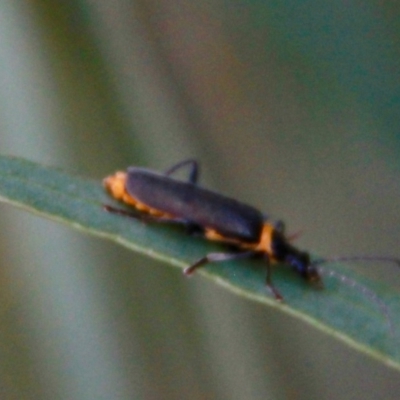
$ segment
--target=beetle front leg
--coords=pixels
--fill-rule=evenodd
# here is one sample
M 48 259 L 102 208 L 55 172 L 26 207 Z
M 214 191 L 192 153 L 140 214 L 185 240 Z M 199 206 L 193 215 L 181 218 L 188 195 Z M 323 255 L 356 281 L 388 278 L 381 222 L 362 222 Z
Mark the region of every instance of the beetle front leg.
M 280 293 L 278 289 L 276 289 L 272 282 L 272 269 L 269 257 L 265 257 L 265 259 L 267 263 L 267 270 L 266 281 L 266 285 L 273 295 L 277 301 L 283 301 L 283 297 Z
M 183 270 L 184 274 L 188 276 L 194 273 L 196 269 L 201 267 L 208 263 L 214 262 L 218 262 L 231 260 L 235 260 L 253 257 L 258 254 L 253 251 L 245 251 L 247 252 L 231 253 L 210 253 L 196 261 L 195 263 L 188 267 Z

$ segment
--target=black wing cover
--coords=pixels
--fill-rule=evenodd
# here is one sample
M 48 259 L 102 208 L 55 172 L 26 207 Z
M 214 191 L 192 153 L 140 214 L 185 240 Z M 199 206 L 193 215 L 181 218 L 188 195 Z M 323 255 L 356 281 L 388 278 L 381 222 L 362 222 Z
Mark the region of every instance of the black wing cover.
M 134 167 L 129 167 L 127 173 L 126 190 L 131 195 L 148 206 L 186 220 L 201 227 L 214 229 L 223 236 L 248 242 L 258 242 L 264 221 L 262 213 L 255 208 L 193 184 L 173 179 L 146 169 Z

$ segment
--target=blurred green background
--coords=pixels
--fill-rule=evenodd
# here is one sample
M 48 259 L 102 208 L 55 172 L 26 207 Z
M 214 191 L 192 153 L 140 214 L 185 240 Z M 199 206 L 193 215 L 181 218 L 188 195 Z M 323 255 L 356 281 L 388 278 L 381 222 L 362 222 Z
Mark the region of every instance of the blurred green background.
M 0 5 L 0 153 L 19 156 L 100 180 L 107 174 L 132 164 L 163 170 L 185 157 L 200 159 L 204 185 L 246 201 L 287 222 L 289 232 L 303 232 L 297 244 L 319 255 L 374 254 L 400 255 L 400 5 L 396 2 L 276 1 L 104 1 L 2 1 Z M 199 277 L 185 280 L 179 271 L 104 241 L 83 235 L 62 226 L 1 204 L 0 263 L 0 399 L 236 399 L 399 399 L 400 385 L 399 374 L 288 316 L 242 299 Z M 400 274 L 393 267 L 354 266 L 370 277 L 399 286 Z

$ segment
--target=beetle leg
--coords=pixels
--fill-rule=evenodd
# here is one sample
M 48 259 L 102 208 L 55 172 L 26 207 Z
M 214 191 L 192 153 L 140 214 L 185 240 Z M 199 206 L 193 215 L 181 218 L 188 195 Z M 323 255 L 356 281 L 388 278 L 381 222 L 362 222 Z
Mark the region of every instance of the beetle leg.
M 223 261 L 234 260 L 253 257 L 258 254 L 253 251 L 245 251 L 247 252 L 231 253 L 210 253 L 196 261 L 196 262 L 183 270 L 184 274 L 188 276 L 194 273 L 196 269 L 201 267 L 208 263 L 215 262 L 219 262 Z
M 142 215 L 138 212 L 127 211 L 123 209 L 121 209 L 108 205 L 103 204 L 103 209 L 108 212 L 133 218 L 137 219 L 141 219 Z
M 266 257 L 267 266 L 266 285 L 273 295 L 277 301 L 283 301 L 283 297 L 278 290 L 279 289 L 276 289 L 272 282 L 272 272 L 271 265 L 270 261 L 268 257 Z
M 193 159 L 189 159 L 182 161 L 168 169 L 165 173 L 166 176 L 172 175 L 174 173 L 178 170 L 185 166 L 190 165 L 189 175 L 188 182 L 195 184 L 197 183 L 199 175 L 199 165 L 197 161 Z

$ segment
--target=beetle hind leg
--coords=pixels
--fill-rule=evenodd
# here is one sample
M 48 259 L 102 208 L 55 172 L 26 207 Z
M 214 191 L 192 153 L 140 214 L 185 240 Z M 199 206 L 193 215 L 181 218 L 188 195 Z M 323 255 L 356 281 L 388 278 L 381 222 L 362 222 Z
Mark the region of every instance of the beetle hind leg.
M 199 175 L 199 166 L 198 162 L 194 159 L 189 159 L 182 161 L 168 169 L 165 173 L 166 177 L 173 174 L 180 169 L 184 167 L 188 166 L 190 167 L 189 172 L 188 182 L 195 184 L 197 183 Z
M 141 219 L 142 217 L 140 213 L 141 212 L 129 211 L 115 207 L 109 205 L 103 204 L 103 209 L 108 212 L 111 213 L 124 216 L 131 218 L 137 219 Z

